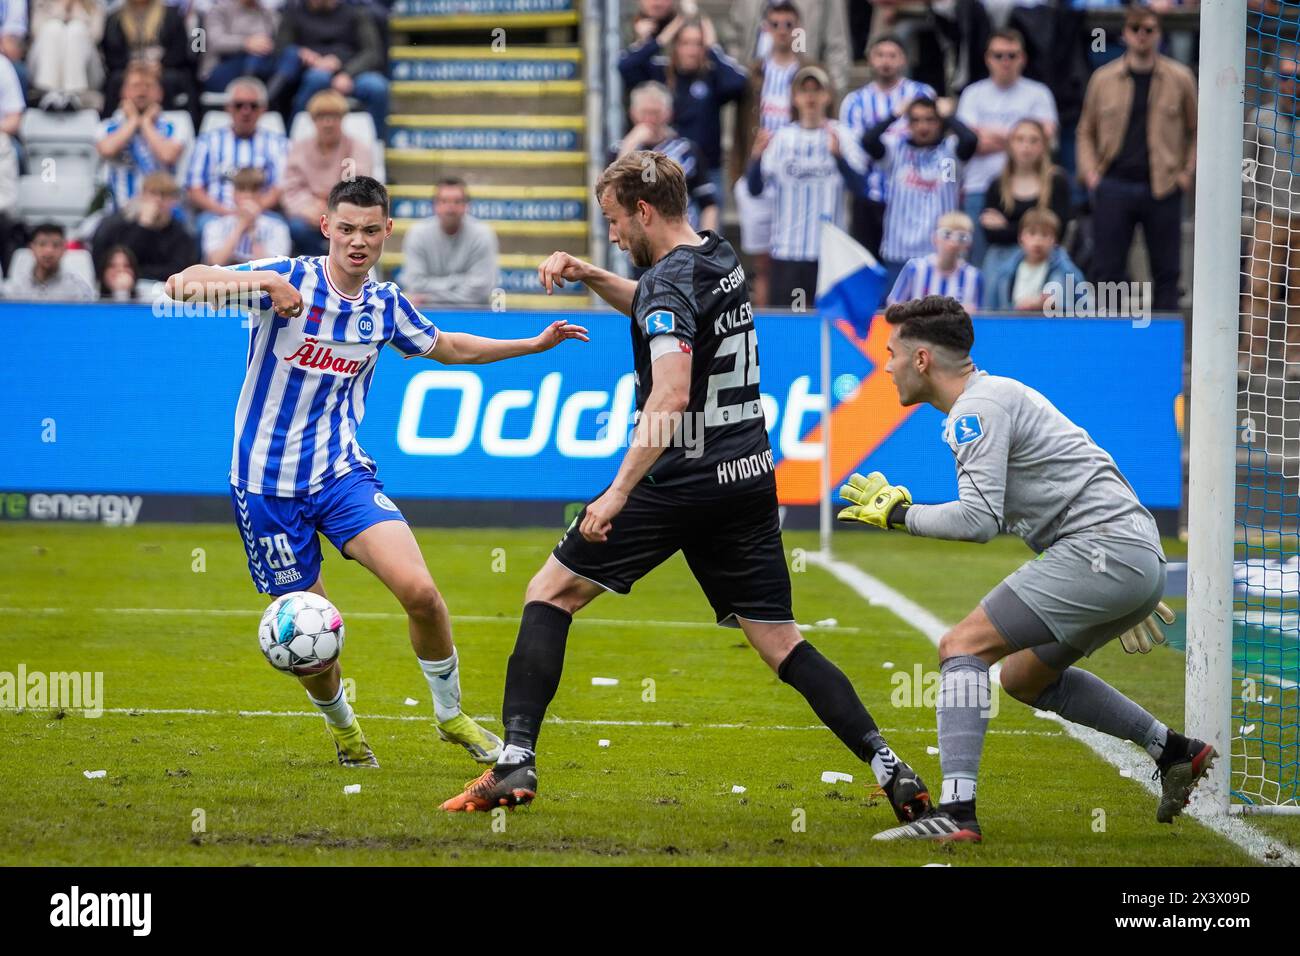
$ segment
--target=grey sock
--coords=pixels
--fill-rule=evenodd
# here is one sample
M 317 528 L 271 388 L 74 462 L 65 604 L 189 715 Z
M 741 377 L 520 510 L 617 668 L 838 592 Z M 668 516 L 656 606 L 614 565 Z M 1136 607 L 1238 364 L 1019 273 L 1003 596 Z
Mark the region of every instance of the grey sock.
M 1076 667 L 1068 667 L 1059 678 L 1042 692 L 1034 702 L 1035 707 L 1057 713 L 1066 719 L 1118 738 L 1133 741 L 1150 753 L 1154 750 L 1162 752 L 1168 728 L 1143 708 L 1095 675 Z
M 937 721 L 943 784 L 940 804 L 973 800 L 984 737 L 990 716 L 991 704 L 989 681 L 989 665 L 975 655 L 961 655 L 942 661 L 939 698 L 937 704 Z

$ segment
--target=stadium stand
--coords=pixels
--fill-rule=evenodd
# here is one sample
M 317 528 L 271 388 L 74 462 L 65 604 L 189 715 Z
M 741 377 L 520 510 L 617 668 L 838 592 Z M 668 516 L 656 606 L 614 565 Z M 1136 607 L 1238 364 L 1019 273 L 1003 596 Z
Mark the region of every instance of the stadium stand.
M 536 281 L 537 258 L 557 249 L 588 255 L 588 200 L 585 101 L 577 6 L 572 0 L 538 3 L 525 0 L 482 0 L 470 4 L 448 0 L 398 0 L 390 20 L 393 42 L 390 52 L 393 112 L 389 120 L 387 160 L 390 188 L 394 201 L 395 235 L 383 262 L 387 269 L 401 266 L 400 240 L 416 219 L 432 214 L 433 184 L 445 176 L 460 176 L 470 184 L 471 214 L 487 223 L 499 237 L 506 304 L 513 307 L 557 307 L 583 294 L 582 288 L 565 288 L 561 297 L 545 297 Z

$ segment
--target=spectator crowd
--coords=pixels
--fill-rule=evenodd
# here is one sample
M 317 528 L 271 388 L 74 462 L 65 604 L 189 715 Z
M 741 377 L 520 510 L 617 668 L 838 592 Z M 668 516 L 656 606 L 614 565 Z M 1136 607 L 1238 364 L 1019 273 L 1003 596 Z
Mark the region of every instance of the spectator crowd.
M 2 292 L 10 298 L 131 298 L 138 291 L 195 261 L 229 264 L 259 255 L 318 254 L 325 249 L 319 220 L 329 188 L 343 176 L 372 174 L 388 117 L 386 0 L 0 0 L 0 269 L 6 277 Z M 29 170 L 22 140 L 23 113 L 30 109 L 56 114 L 95 110 L 102 116 L 95 142 L 103 180 L 91 213 L 80 226 L 17 221 L 19 175 Z M 91 255 L 91 268 L 63 274 L 64 251 Z M 366 137 L 346 134 L 343 118 L 354 110 L 368 119 Z M 286 134 L 300 112 L 310 117 L 310 131 L 291 142 Z M 17 258 L 23 275 L 13 275 L 15 253 L 26 245 L 28 253 Z M 220 111 L 205 118 L 205 106 Z
M 1139 224 L 1150 276 L 1143 304 L 1155 310 L 1177 310 L 1184 296 L 1183 230 L 1195 177 L 1197 116 L 1195 0 L 949 0 L 920 4 L 906 0 L 735 0 L 717 27 L 692 0 L 639 0 L 619 65 L 632 113 L 622 151 L 668 143 L 713 184 L 711 207 L 734 210 L 756 304 L 797 309 L 814 303 L 823 221 L 845 228 L 883 266 L 887 302 L 934 293 L 955 295 L 973 309 L 1068 310 L 1079 302 L 1054 301 L 1085 282 L 1127 282 Z M 1246 0 L 1256 37 L 1270 38 L 1278 95 L 1268 106 L 1270 166 L 1281 156 L 1277 133 L 1289 134 L 1296 113 L 1297 7 L 1274 0 Z M 1257 228 L 1252 305 L 1268 323 L 1268 288 L 1300 260 L 1294 189 L 1270 187 Z M 652 136 L 642 115 L 647 98 L 657 103 Z M 1300 361 L 1299 321 L 1289 339 L 1288 354 Z M 1295 147 L 1283 163 L 1289 184 Z
M 784 308 L 813 305 L 824 221 L 842 227 L 875 256 L 887 274 L 886 301 L 942 291 L 976 308 L 1052 308 L 1051 290 L 1073 282 L 1125 282 L 1139 225 L 1150 280 L 1147 306 L 1175 310 L 1185 298 L 1183 239 L 1196 172 L 1197 108 L 1191 0 L 735 0 L 717 25 L 691 0 L 629 0 L 628 44 L 618 58 L 629 122 L 609 158 L 642 149 L 659 149 L 687 172 L 690 221 L 703 230 L 736 224 L 756 304 Z M 373 173 L 388 122 L 387 0 L 0 0 L 0 259 L 5 295 L 66 296 L 84 280 L 90 296 L 123 298 L 127 286 L 163 278 L 183 260 L 229 263 L 260 255 L 323 253 L 320 219 L 328 189 L 341 176 Z M 1258 36 L 1271 44 L 1251 68 L 1267 80 L 1267 95 L 1248 118 L 1246 150 L 1269 175 L 1254 181 L 1247 209 L 1254 223 L 1243 284 L 1244 337 L 1266 335 L 1277 301 L 1300 309 L 1292 268 L 1300 267 L 1294 128 L 1298 109 L 1296 3 L 1244 0 Z M 105 175 L 98 210 L 78 229 L 17 222 L 17 184 L 27 162 L 21 135 L 25 109 L 53 112 L 95 109 L 102 115 L 95 146 Z M 497 257 L 496 235 L 469 213 L 469 185 L 446 177 L 436 188 L 434 213 L 405 236 L 406 282 L 425 303 L 486 304 Z M 61 272 L 68 245 L 89 251 L 91 267 Z M 1300 366 L 1300 322 L 1289 322 L 1287 360 Z M 220 123 L 204 113 L 205 98 L 221 101 Z M 367 136 L 343 122 L 350 112 L 366 121 Z M 287 138 L 296 118 L 306 135 Z

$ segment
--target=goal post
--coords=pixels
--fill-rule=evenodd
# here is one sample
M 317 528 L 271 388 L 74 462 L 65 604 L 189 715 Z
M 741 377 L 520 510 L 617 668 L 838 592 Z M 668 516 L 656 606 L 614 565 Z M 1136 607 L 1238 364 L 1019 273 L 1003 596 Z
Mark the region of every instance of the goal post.
M 1300 381 L 1292 380 L 1300 353 L 1300 218 L 1290 212 L 1300 182 L 1294 96 L 1284 102 L 1278 91 L 1278 63 L 1298 57 L 1292 31 L 1300 13 L 1300 0 L 1277 0 L 1251 12 L 1241 0 L 1202 0 L 1189 429 L 1186 720 L 1188 734 L 1213 742 L 1223 756 L 1202 787 L 1199 805 L 1221 811 L 1300 812 L 1300 656 L 1300 532 Z
M 1186 627 L 1186 733 L 1214 742 L 1224 757 L 1231 740 L 1234 514 L 1239 309 L 1238 270 L 1224 266 L 1240 259 L 1242 138 L 1246 12 L 1240 0 L 1203 0 L 1201 7 L 1197 156 L 1189 411 L 1188 552 Z M 1222 758 L 1202 786 L 1201 801 L 1225 812 L 1229 807 L 1229 762 Z

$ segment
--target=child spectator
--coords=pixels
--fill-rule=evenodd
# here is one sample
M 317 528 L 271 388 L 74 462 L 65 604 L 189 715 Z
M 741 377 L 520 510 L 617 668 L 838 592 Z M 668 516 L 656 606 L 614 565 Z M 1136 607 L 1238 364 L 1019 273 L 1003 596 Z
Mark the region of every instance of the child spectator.
M 827 220 L 843 228 L 846 184 L 853 193 L 863 190 L 867 159 L 855 139 L 839 122 L 829 118 L 833 94 L 827 74 L 818 66 L 806 66 L 797 73 L 793 82 L 796 121 L 781 128 L 768 140 L 758 139 L 746 182 L 751 194 L 769 196 L 773 207 L 769 305 L 791 309 L 802 289 L 802 302 L 809 305 L 815 297 L 820 249 L 821 221 Z
M 281 217 L 266 213 L 258 200 L 265 186 L 265 174 L 257 167 L 238 170 L 233 179 L 235 212 L 219 218 L 209 219 L 200 236 L 204 262 L 213 265 L 224 266 L 264 258 L 289 256 L 291 251 L 290 229 Z
M 987 275 L 996 275 L 1004 264 L 1017 252 L 1019 220 L 1031 208 L 1052 209 L 1062 224 L 1062 232 L 1069 221 L 1071 206 L 1070 184 L 1064 172 L 1051 162 L 1049 137 L 1043 126 L 1035 120 L 1025 118 L 1013 126 L 1007 149 L 1007 160 L 997 178 L 992 181 L 985 195 L 985 205 L 979 219 L 987 244 L 983 269 Z
M 129 248 L 120 245 L 112 248 L 107 252 L 99 273 L 100 293 L 103 299 L 122 302 L 134 300 L 137 277 L 137 266 L 134 254 Z
M 104 219 L 95 232 L 92 243 L 92 251 L 99 272 L 110 249 L 122 245 L 132 249 L 138 257 L 138 277 L 160 282 L 195 262 L 198 257 L 197 244 L 193 235 L 175 215 L 181 193 L 174 178 L 166 172 L 154 172 L 144 178 L 139 194 L 120 211 Z
M 1084 276 L 1059 244 L 1061 221 L 1051 210 L 1035 208 L 1027 211 L 1021 219 L 1019 229 L 1019 252 L 1005 263 L 998 275 L 988 278 L 989 292 L 986 308 L 990 311 L 1007 310 L 1042 312 L 1050 305 L 1063 310 L 1068 304 L 1060 298 L 1074 294 L 1067 306 L 1071 309 L 1084 295 Z
M 931 295 L 949 296 L 960 301 L 967 311 L 972 313 L 982 306 L 984 295 L 984 280 L 979 270 L 964 259 L 971 247 L 973 236 L 973 224 L 969 216 L 958 210 L 940 216 L 933 238 L 935 251 L 926 256 L 910 259 L 903 268 L 886 301 L 887 305 Z

